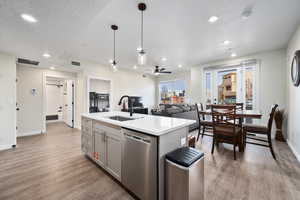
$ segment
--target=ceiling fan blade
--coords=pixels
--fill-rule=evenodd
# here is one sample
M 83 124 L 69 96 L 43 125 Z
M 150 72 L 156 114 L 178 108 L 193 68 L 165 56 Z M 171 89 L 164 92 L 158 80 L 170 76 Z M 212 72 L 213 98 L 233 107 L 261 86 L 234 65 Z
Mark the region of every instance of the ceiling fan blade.
M 166 70 L 166 68 L 161 68 L 160 71 L 162 71 Z
M 160 71 L 160 73 L 171 74 L 173 72 L 169 71 Z

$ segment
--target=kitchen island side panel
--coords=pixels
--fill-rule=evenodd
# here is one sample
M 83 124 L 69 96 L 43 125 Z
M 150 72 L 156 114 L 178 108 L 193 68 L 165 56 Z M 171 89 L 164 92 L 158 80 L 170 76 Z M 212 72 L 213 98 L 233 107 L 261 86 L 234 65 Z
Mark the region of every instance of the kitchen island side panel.
M 159 168 L 158 174 L 159 178 L 158 179 L 159 183 L 158 184 L 159 189 L 158 187 L 159 194 L 158 199 L 160 200 L 164 200 L 165 198 L 165 155 L 170 152 L 174 150 L 183 146 L 187 146 L 188 142 L 187 141 L 189 131 L 188 130 L 188 126 L 187 126 L 160 136 L 158 140 L 158 170 Z

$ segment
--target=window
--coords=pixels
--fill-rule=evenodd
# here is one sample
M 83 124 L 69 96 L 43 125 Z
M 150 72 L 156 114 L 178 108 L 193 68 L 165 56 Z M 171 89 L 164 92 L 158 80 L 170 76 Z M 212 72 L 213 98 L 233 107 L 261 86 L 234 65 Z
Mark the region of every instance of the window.
M 204 92 L 206 108 L 209 108 L 209 104 L 221 104 L 240 103 L 244 103 L 244 109 L 251 110 L 258 109 L 258 99 L 256 95 L 257 94 L 256 90 L 258 82 L 258 77 L 257 62 L 252 61 L 252 62 L 236 65 L 232 67 L 208 68 L 204 70 Z
M 218 75 L 218 103 L 221 104 L 225 104 L 236 103 L 237 101 L 237 71 L 238 70 L 235 69 L 231 70 L 219 71 L 217 77 Z
M 167 81 L 161 82 L 159 83 L 160 99 L 160 103 L 165 104 L 178 104 L 183 103 L 185 102 L 185 98 L 186 84 L 184 80 L 176 80 L 174 81 Z

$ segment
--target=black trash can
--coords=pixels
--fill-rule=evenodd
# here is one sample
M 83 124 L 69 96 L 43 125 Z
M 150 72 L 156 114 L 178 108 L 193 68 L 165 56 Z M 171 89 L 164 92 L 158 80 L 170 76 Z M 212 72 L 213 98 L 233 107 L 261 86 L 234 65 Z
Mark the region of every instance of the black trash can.
M 188 147 L 183 147 L 166 154 L 166 182 L 166 200 L 204 200 L 204 153 L 196 149 Z

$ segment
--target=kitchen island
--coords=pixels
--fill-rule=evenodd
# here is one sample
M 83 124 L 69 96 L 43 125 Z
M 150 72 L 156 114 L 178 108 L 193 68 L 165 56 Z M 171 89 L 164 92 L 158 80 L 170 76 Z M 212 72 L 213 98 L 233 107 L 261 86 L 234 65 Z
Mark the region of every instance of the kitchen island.
M 189 120 L 166 117 L 138 114 L 129 115 L 129 113 L 116 111 L 112 112 L 82 114 L 82 143 L 81 147 L 82 151 L 96 163 L 109 173 L 120 182 L 129 190 L 138 197 L 143 200 L 153 200 L 157 199 L 164 200 L 164 174 L 165 154 L 171 151 L 187 144 L 188 130 L 188 126 L 196 122 L 193 120 Z

